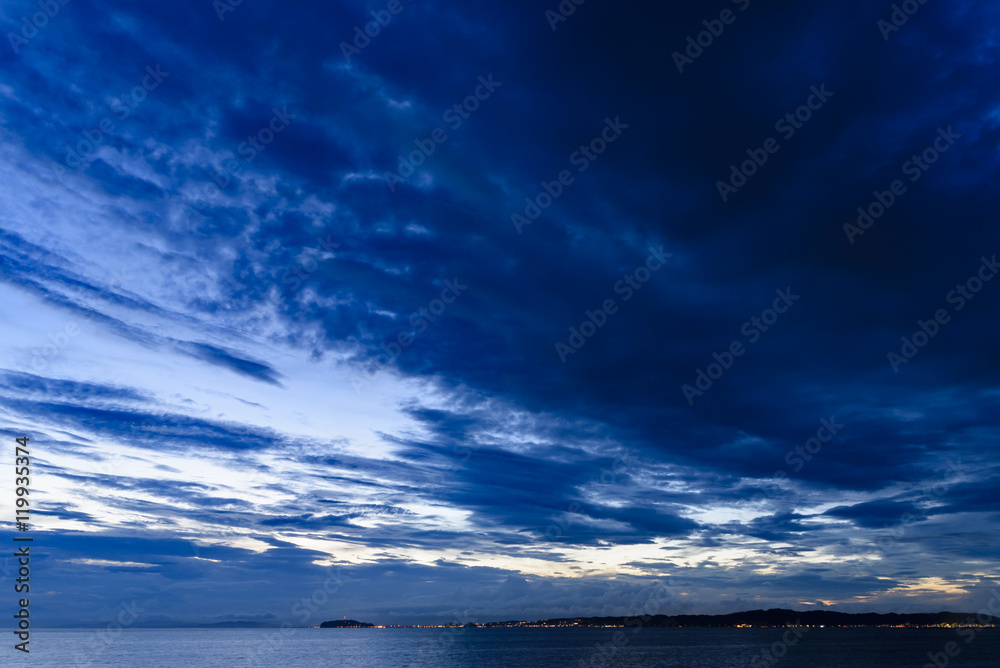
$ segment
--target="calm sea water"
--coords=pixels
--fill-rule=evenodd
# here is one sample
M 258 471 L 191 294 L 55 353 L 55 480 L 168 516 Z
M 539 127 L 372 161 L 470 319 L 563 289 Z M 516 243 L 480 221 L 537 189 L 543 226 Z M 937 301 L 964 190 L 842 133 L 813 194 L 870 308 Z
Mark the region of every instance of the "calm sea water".
M 546 668 L 635 668 L 737 668 L 761 666 L 816 668 L 921 668 L 938 664 L 937 668 L 973 668 L 1000 667 L 1000 629 L 979 629 L 969 644 L 952 629 L 801 629 L 801 638 L 777 629 L 604 629 L 292 629 L 283 634 L 277 630 L 211 629 L 126 630 L 115 635 L 87 630 L 32 630 L 29 656 L 12 649 L 12 634 L 5 640 L 11 646 L 0 649 L 0 665 L 63 668 L 105 667 L 118 668 L 232 668 L 239 667 L 320 668 L 486 668 L 515 667 Z

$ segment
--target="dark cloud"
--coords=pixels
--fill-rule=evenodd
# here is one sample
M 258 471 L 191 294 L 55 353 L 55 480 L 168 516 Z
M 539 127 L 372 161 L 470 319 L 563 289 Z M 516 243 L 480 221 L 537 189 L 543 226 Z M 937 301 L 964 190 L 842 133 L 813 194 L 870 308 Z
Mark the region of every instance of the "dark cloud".
M 48 434 L 54 477 L 88 487 L 118 513 L 157 518 L 170 536 L 129 541 L 89 505 L 51 504 L 53 555 L 155 564 L 155 569 L 124 568 L 120 591 L 60 573 L 65 597 L 144 595 L 172 616 L 187 597 L 219 596 L 203 614 L 227 619 L 259 581 L 275 587 L 252 617 L 286 619 L 276 587 L 323 573 L 313 562 L 331 555 L 284 540 L 290 536 L 383 550 L 377 563 L 351 568 L 357 610 L 407 620 L 467 604 L 489 616 L 618 611 L 644 584 L 584 586 L 455 561 L 455 553 L 546 562 L 556 569 L 572 550 L 664 550 L 672 562 L 624 557 L 648 574 L 666 571 L 713 602 L 875 599 L 886 607 L 904 600 L 894 588 L 935 576 L 963 586 L 997 576 L 998 282 L 959 299 L 1000 250 L 995 183 L 999 130 L 993 49 L 997 10 L 979 3 L 928 4 L 887 40 L 876 25 L 892 9 L 867 3 L 732 3 L 737 20 L 678 73 L 674 55 L 724 6 L 586 3 L 553 32 L 540 4 L 522 0 L 485 7 L 413 3 L 347 64 L 338 45 L 370 17 L 346 1 L 299 8 L 272 2 L 242 3 L 220 21 L 209 2 L 135 7 L 118 0 L 74 0 L 25 46 L 0 50 L 8 213 L 0 221 L 0 287 L 163 358 L 197 360 L 220 374 L 212 391 L 239 396 L 241 381 L 287 397 L 300 390 L 297 361 L 401 388 L 419 386 L 418 397 L 395 408 L 411 429 L 368 424 L 380 450 L 366 453 L 341 434 L 301 437 L 236 421 L 187 397 L 158 395 L 154 368 L 147 388 L 102 381 L 80 360 L 57 372 L 13 359 L 0 374 L 0 401 L 11 416 Z M 439 126 L 449 137 L 392 191 L 383 178 Z M 111 459 L 110 446 L 163 473 L 95 473 L 61 458 Z M 204 457 L 234 479 L 187 485 L 177 461 L 155 462 L 157 456 Z M 574 179 L 520 234 L 511 221 L 564 170 Z M 781 146 L 723 202 L 718 185 L 771 138 Z M 890 189 L 896 178 L 907 188 L 861 235 L 843 228 Z M 501 83 L 455 128 L 445 112 L 475 93 L 481 76 Z M 580 149 L 611 125 L 622 133 L 579 172 Z M 921 329 L 935 333 L 895 370 L 889 356 Z M 148 65 L 169 73 L 123 114 L 120 101 L 147 82 Z M 787 120 L 821 88 L 833 93 L 797 127 Z M 289 120 L 265 147 L 246 148 L 277 114 Z M 224 571 L 234 569 L 207 590 L 169 590 L 162 581 L 204 582 Z M 951 144 L 915 173 L 912 160 L 942 136 Z M 327 416 L 303 401 L 300 423 L 312 435 Z M 17 1 L 3 12 L 8 32 L 36 5 Z M 185 518 L 203 526 L 205 542 L 194 559 Z M 652 251 L 673 254 L 637 288 Z M 238 534 L 268 548 L 259 553 L 227 545 Z M 273 406 L 235 397 L 267 423 Z M 102 534 L 83 537 L 63 527 L 93 521 Z M 118 261 L 129 261 L 132 281 L 108 278 Z M 426 566 L 414 550 L 455 551 Z M 883 578 L 846 575 L 862 559 Z M 888 552 L 878 546 L 887 526 L 900 528 Z M 115 127 L 83 152 L 105 118 Z M 89 153 L 79 170 L 66 163 L 70 151 Z M 562 361 L 555 345 L 585 341 Z M 828 440 L 823 423 L 842 425 Z M 944 308 L 948 322 L 928 324 Z

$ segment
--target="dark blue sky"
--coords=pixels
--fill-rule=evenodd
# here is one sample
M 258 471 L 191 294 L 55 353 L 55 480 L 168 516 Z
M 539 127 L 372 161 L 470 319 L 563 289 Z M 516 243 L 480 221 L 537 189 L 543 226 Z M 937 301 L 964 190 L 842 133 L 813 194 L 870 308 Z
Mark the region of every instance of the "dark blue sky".
M 762 2 L 741 0 L 694 4 L 518 1 L 480 5 L 403 0 L 294 6 L 262 0 L 162 3 L 69 0 L 68 4 L 9 2 L 2 7 L 0 277 L 3 337 L 0 391 L 4 438 L 32 437 L 39 619 L 54 624 L 111 620 L 121 601 L 140 601 L 142 622 L 248 619 L 313 623 L 342 616 L 387 623 L 626 613 L 659 583 L 672 588 L 663 612 L 720 612 L 774 606 L 890 610 L 978 609 L 1000 576 L 1000 454 L 998 199 L 997 3 Z M 307 617 L 297 606 L 334 574 L 337 583 Z

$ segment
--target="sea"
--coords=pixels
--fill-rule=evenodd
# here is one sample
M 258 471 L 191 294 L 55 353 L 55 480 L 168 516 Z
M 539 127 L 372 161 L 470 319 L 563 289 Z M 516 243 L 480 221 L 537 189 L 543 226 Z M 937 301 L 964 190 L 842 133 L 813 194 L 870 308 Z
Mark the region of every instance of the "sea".
M 489 668 L 514 667 L 541 668 L 745 668 L 772 667 L 831 668 L 1000 668 L 1000 628 L 965 629 L 839 628 L 722 628 L 718 629 L 596 628 L 469 628 L 297 629 L 178 629 L 72 630 L 32 629 L 28 655 L 14 649 L 14 634 L 6 634 L 8 646 L 0 650 L 0 665 L 63 668 L 224 668 L 247 667 L 309 668 Z

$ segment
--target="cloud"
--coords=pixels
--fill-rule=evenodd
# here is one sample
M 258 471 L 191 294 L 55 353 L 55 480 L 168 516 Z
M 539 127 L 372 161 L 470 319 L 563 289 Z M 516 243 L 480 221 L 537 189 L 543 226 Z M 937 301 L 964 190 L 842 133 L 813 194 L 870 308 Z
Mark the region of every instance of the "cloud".
M 209 3 L 135 7 L 115 0 L 74 0 L 20 50 L 3 50 L 0 257 L 4 359 L 0 387 L 8 437 L 31 432 L 48 474 L 43 525 L 60 568 L 50 585 L 68 605 L 65 620 L 97 620 L 124 595 L 150 599 L 155 618 L 180 619 L 186 606 L 208 619 L 289 619 L 286 588 L 311 590 L 331 562 L 350 572 L 343 603 L 383 621 L 440 618 L 463 606 L 484 617 L 620 612 L 656 578 L 671 576 L 701 607 L 674 603 L 678 612 L 807 600 L 909 606 L 901 593 L 939 577 L 924 599 L 931 608 L 956 605 L 996 574 L 997 283 L 955 299 L 1000 247 L 991 182 L 996 171 L 995 9 L 971 2 L 928 6 L 887 42 L 876 27 L 885 9 L 860 2 L 751 6 L 681 74 L 671 58 L 708 16 L 699 7 L 584 7 L 554 32 L 536 5 L 522 1 L 472 9 L 413 3 L 348 64 L 336 45 L 369 17 L 343 1 L 302 9 L 244 2 L 219 20 Z M 886 357 L 944 307 L 951 318 L 896 374 Z M 565 171 L 574 179 L 519 235 L 511 220 Z M 449 135 L 392 191 L 383 179 L 438 128 Z M 853 243 L 843 230 L 899 179 L 906 188 Z M 779 146 L 724 202 L 717 188 L 773 137 Z M 948 127 L 958 137 L 915 173 L 913 161 Z M 805 121 L 793 116 L 821 85 L 833 95 Z M 640 281 L 649 249 L 662 247 L 671 261 Z M 468 112 L 480 76 L 503 84 Z M 597 142 L 608 118 L 629 125 L 615 143 Z M 31 3 L 14 3 L 0 20 L 15 32 Z M 770 320 L 778 290 L 800 295 L 793 308 Z M 587 341 L 563 362 L 555 349 L 576 331 Z M 822 419 L 844 427 L 816 448 Z M 901 529 L 888 552 L 877 547 L 888 526 Z M 690 406 L 681 387 L 701 382 L 703 392 Z M 111 562 L 155 565 L 118 571 L 109 585 Z M 279 133 L 268 126 L 277 110 L 290 119 Z M 169 73 L 150 89 L 147 66 Z M 446 303 L 447 282 L 469 286 Z

